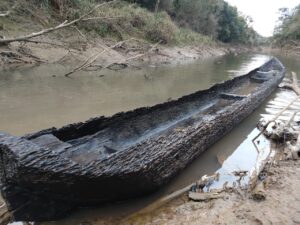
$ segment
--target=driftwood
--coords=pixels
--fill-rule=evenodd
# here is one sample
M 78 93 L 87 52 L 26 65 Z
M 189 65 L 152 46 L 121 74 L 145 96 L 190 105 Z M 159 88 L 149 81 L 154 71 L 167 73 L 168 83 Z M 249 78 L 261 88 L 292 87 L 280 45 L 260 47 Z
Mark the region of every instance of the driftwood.
M 284 86 L 280 86 L 283 88 L 287 88 L 292 90 L 298 95 L 300 95 L 300 88 L 298 84 L 297 76 L 295 72 L 292 72 L 292 83 L 290 84 L 286 83 L 282 85 Z
M 151 47 L 149 50 L 144 53 L 138 54 L 134 56 L 132 56 L 123 60 L 120 62 L 115 62 L 111 63 L 108 65 L 102 68 L 108 68 L 108 69 L 113 67 L 115 65 L 126 65 L 128 61 L 134 60 L 142 57 L 147 55 L 151 53 L 151 51 L 157 47 L 157 45 L 161 43 L 161 41 L 158 42 L 152 46 Z
M 153 49 L 157 47 L 157 45 L 162 41 L 160 41 L 158 42 L 152 46 L 151 47 L 149 50 L 144 53 L 138 54 L 134 56 L 132 56 L 123 60 L 120 62 L 115 62 L 111 63 L 103 68 L 107 69 L 105 68 L 110 68 L 114 65 L 119 64 L 127 64 L 125 63 L 131 60 L 137 59 L 149 54 Z
M 284 112 L 292 105 L 295 104 L 293 103 L 300 99 L 300 96 L 295 97 L 286 107 L 285 107 L 272 118 L 274 119 L 269 120 L 264 126 L 262 130 L 260 131 L 258 135 L 255 136 L 252 140 L 253 143 L 255 147 L 257 147 L 255 142 L 258 137 L 262 135 L 270 124 L 278 119 L 282 114 Z
M 292 90 L 296 93 L 297 97 L 296 97 L 287 105 L 270 120 L 263 126 L 259 134 L 252 139 L 252 141 L 255 147 L 256 147 L 256 145 L 255 141 L 260 135 L 264 133 L 270 124 L 274 122 L 289 108 L 298 100 L 300 99 L 300 88 L 298 84 L 298 81 L 296 73 L 292 72 L 292 83 L 290 84 L 284 84 L 283 88 L 284 87 L 286 87 Z M 271 151 L 269 155 L 260 165 L 259 169 L 254 171 L 250 178 L 248 190 L 251 191 L 252 194 L 257 192 L 256 188 L 257 180 L 258 182 L 258 177 L 262 170 L 263 170 L 269 159 L 268 159 L 271 153 Z M 293 145 L 289 142 L 288 141 L 287 145 L 292 152 L 293 156 L 293 158 L 299 158 L 300 148 L 300 131 L 298 134 L 297 140 L 295 145 Z M 297 112 L 294 112 L 291 117 L 284 126 L 289 127 L 293 120 Z
M 65 74 L 63 75 L 70 78 L 70 75 L 80 70 L 84 69 L 88 67 L 94 62 L 95 62 L 98 57 L 102 54 L 110 49 L 113 49 L 122 44 L 131 40 L 133 39 L 129 39 L 127 40 L 126 40 L 119 42 L 112 46 L 105 48 L 104 50 L 93 55 L 86 60 L 79 66 L 75 68 L 69 72 Z
M 132 38 L 122 41 L 119 42 L 114 45 L 109 47 L 104 47 L 103 45 L 104 50 L 93 55 L 86 60 L 79 66 L 75 68 L 69 72 L 65 74 L 63 75 L 70 78 L 70 75 L 78 71 L 85 69 L 89 67 L 94 67 L 92 64 L 96 61 L 99 56 L 104 53 L 110 49 L 114 49 L 129 41 L 136 40 L 133 38 Z M 123 68 L 129 67 L 128 66 L 128 61 L 140 58 L 150 53 L 153 49 L 157 47 L 157 45 L 161 42 L 158 42 L 150 48 L 147 52 L 135 55 L 120 61 L 111 63 L 105 66 L 99 65 L 94 66 L 98 69 L 110 69 L 114 70 L 113 66 L 117 66 Z
M 293 90 L 297 95 L 297 97 L 293 99 L 290 103 L 274 116 L 274 118 L 266 123 L 264 127 L 257 136 L 255 136 L 252 140 L 253 144 L 256 146 L 255 140 L 264 132 L 269 125 L 271 123 L 278 119 L 282 113 L 286 111 L 290 106 L 300 98 L 300 87 L 299 87 L 296 73 L 292 72 L 292 83 L 290 84 L 286 84 L 282 87 L 287 87 Z
M 38 32 L 33 33 L 26 35 L 14 38 L 2 39 L 0 39 L 0 44 L 8 44 L 14 42 L 25 41 L 29 39 L 49 33 L 54 31 L 68 27 L 74 25 L 79 22 L 83 20 L 84 18 L 88 16 L 92 13 L 98 8 L 103 6 L 117 1 L 118 0 L 113 0 L 111 1 L 102 3 L 97 5 L 88 12 L 77 19 L 73 20 L 74 21 L 68 22 L 67 20 L 57 26 L 42 30 Z
M 300 89 L 297 77 L 297 74 L 294 72 L 292 72 L 292 83 L 290 84 L 285 84 L 284 87 L 287 87 L 293 90 L 297 95 L 297 99 L 299 99 L 300 97 Z M 299 132 L 296 144 L 294 147 L 296 151 L 300 152 L 300 134 Z M 296 114 L 297 113 L 294 113 L 291 118 L 288 122 L 288 126 L 291 123 L 294 118 Z
M 268 162 L 269 162 L 270 158 L 270 156 L 272 152 L 270 151 L 269 155 L 266 158 L 266 159 L 261 162 L 259 167 L 253 171 L 249 179 L 248 186 L 248 190 L 252 195 L 257 185 L 258 179 L 259 181 L 259 176 L 264 169 Z

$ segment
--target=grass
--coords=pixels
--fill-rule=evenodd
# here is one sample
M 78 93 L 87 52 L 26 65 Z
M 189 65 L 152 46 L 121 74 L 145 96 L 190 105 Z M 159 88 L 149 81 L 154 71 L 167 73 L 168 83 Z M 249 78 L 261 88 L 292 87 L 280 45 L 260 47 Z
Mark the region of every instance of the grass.
M 212 39 L 208 37 L 192 31 L 188 29 L 180 28 L 175 24 L 166 12 L 160 12 L 155 14 L 134 4 L 130 4 L 125 2 L 121 2 L 112 6 L 106 6 L 100 9 L 96 12 L 96 16 L 105 17 L 119 17 L 116 19 L 100 21 L 94 21 L 87 24 L 81 25 L 82 28 L 91 31 L 93 30 L 103 37 L 110 36 L 118 37 L 122 39 L 130 37 L 134 37 L 146 40 L 155 43 L 159 42 L 163 44 L 173 45 L 194 44 L 209 44 L 213 43 Z
M 179 28 L 172 20 L 166 12 L 160 12 L 156 14 L 138 6 L 124 1 L 119 2 L 107 5 L 95 11 L 91 16 L 100 17 L 108 17 L 114 19 L 92 20 L 78 24 L 79 29 L 91 35 L 96 35 L 105 38 L 122 40 L 132 37 L 145 40 L 154 43 L 160 42 L 161 44 L 172 45 L 183 45 L 212 44 L 213 40 L 208 37 L 192 31 L 188 29 Z M 26 20 L 36 22 L 44 27 L 59 23 L 58 21 L 62 21 L 66 19 L 71 20 L 77 18 L 85 12 L 92 8 L 99 1 L 91 0 L 19 0 L 17 9 L 11 19 L 17 22 Z M 1 0 L 0 9 L 5 10 L 6 5 L 11 5 L 10 1 L 6 0 Z

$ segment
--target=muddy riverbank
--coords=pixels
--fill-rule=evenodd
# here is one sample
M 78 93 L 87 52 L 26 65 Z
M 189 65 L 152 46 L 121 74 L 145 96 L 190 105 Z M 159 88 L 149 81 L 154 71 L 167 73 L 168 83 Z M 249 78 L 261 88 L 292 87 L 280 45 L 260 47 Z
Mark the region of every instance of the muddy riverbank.
M 265 200 L 258 201 L 250 198 L 247 190 L 237 189 L 225 192 L 223 198 L 202 202 L 197 202 L 191 201 L 184 195 L 165 206 L 143 217 L 134 217 L 119 223 L 122 224 L 208 224 L 216 225 L 235 224 L 249 224 L 253 225 L 260 224 L 300 224 L 300 195 L 298 189 L 300 182 L 299 171 L 300 173 L 300 161 L 284 159 L 271 164 L 264 172 L 267 177 L 265 180 L 266 187 L 265 192 Z M 100 225 L 106 223 L 96 222 L 94 224 Z
M 81 70 L 92 71 L 101 71 L 104 69 L 109 69 L 114 71 L 118 71 L 127 68 L 138 69 L 146 65 L 177 64 L 175 63 L 189 62 L 194 60 L 225 55 L 230 53 L 237 54 L 254 50 L 241 46 L 234 46 L 222 44 L 206 44 L 178 46 L 169 46 L 157 44 L 151 44 L 142 40 L 134 39 L 130 39 L 119 42 L 107 41 L 100 39 L 86 40 L 78 43 L 71 38 L 62 41 L 61 39 L 44 37 L 39 39 L 37 43 L 12 43 L 7 46 L 0 46 L 0 64 L 4 67 L 10 67 L 44 64 L 57 64 L 70 65 L 72 68 L 69 72 L 75 69 L 74 74 Z

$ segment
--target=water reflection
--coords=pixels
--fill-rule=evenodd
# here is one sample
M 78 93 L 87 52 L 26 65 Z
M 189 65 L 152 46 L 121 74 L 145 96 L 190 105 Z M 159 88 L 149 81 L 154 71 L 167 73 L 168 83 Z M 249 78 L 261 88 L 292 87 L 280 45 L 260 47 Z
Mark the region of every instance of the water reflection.
M 243 55 L 237 60 L 241 62 L 241 63 L 238 69 L 234 70 L 235 69 L 228 70 L 228 71 L 232 78 L 233 77 L 239 76 L 247 73 L 251 70 L 258 67 L 262 65 L 262 63 L 270 59 L 271 57 L 272 56 L 265 55 L 261 55 L 257 54 L 259 55 L 253 55 L 250 59 Z M 233 61 L 236 61 L 236 57 L 235 58 L 234 56 Z M 245 58 L 249 60 L 244 61 Z M 249 55 L 248 56 L 249 58 Z
M 237 70 L 248 71 L 253 68 L 251 63 L 268 60 L 266 56 L 258 55 L 250 55 L 234 56 L 229 56 L 200 60 L 194 63 L 187 64 L 167 65 L 155 68 L 150 67 L 140 70 L 123 70 L 118 72 L 106 71 L 74 73 L 72 80 L 61 75 L 71 69 L 61 65 L 42 65 L 37 67 L 25 68 L 21 70 L 8 70 L 0 71 L 0 130 L 16 135 L 21 135 L 27 133 L 54 126 L 61 126 L 73 122 L 84 121 L 91 117 L 102 115 L 111 115 L 120 111 L 124 111 L 143 106 L 150 106 L 170 99 L 174 99 L 201 89 L 207 88 L 213 84 L 227 79 L 233 75 L 228 70 Z
M 152 105 L 170 98 L 176 98 L 210 86 L 214 83 L 248 72 L 269 59 L 267 55 L 250 55 L 228 56 L 203 60 L 190 64 L 168 65 L 157 68 L 149 68 L 134 71 L 126 70 L 115 73 L 110 71 L 94 72 L 85 72 L 81 74 L 76 74 L 72 80 L 58 75 L 63 73 L 69 69 L 58 65 L 29 68 L 22 71 L 2 71 L 0 77 L 0 129 L 15 134 L 22 134 L 53 126 L 59 126 L 72 122 L 84 120 L 90 117 L 101 115 L 110 115 L 119 111 L 123 111 L 146 105 Z M 256 162 L 257 152 L 251 141 L 258 131 L 254 128 L 262 113 L 266 114 L 266 103 L 257 110 L 232 131 L 203 154 L 167 185 L 158 192 L 140 199 L 109 205 L 96 209 L 80 210 L 64 220 L 42 224 L 64 225 L 79 224 L 85 220 L 94 224 L 115 224 L 116 219 L 137 211 L 159 198 L 188 185 L 198 179 L 205 174 L 211 174 L 217 171 L 221 174 L 222 181 L 236 181 L 231 172 L 238 170 L 250 170 Z M 261 156 L 262 160 L 269 152 L 269 143 L 261 136 L 259 147 L 262 151 Z M 273 99 L 276 95 L 272 95 L 269 100 Z M 104 77 L 98 76 L 105 73 Z M 57 77 L 51 77 L 54 73 Z

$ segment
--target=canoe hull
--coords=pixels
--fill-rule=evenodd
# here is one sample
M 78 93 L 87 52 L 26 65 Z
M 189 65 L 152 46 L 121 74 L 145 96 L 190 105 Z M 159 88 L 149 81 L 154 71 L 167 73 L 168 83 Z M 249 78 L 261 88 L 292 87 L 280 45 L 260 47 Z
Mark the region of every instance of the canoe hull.
M 89 129 L 94 129 L 93 122 L 99 124 L 99 120 L 108 120 L 103 117 L 97 118 L 86 123 L 74 124 L 58 130 L 54 128 L 24 137 L 15 137 L 4 133 L 0 134 L 0 176 L 2 185 L 1 190 L 3 196 L 14 219 L 18 221 L 37 221 L 54 220 L 62 217 L 72 210 L 79 207 L 100 205 L 107 202 L 128 199 L 151 193 L 167 182 L 210 146 L 220 139 L 257 108 L 277 87 L 284 77 L 285 69 L 277 59 L 273 59 L 259 69 L 270 70 L 274 67 L 280 71 L 269 80 L 263 82 L 260 88 L 246 97 L 242 97 L 224 109 L 209 117 L 202 118 L 201 122 L 197 123 L 197 117 L 192 125 L 184 126 L 168 132 L 162 135 L 155 136 L 103 160 L 92 162 L 85 165 L 81 165 L 54 152 L 46 149 L 42 149 L 30 140 L 42 134 L 49 133 L 54 133 L 62 139 L 64 135 L 74 129 L 79 132 L 85 132 Z M 217 94 L 226 87 L 237 86 L 245 79 L 249 79 L 258 69 L 248 74 L 225 82 L 209 89 L 185 97 L 179 101 L 187 100 Z M 144 108 L 117 115 L 121 117 L 137 116 L 152 108 Z M 176 101 L 170 102 L 153 107 L 166 107 L 166 104 L 176 104 Z

